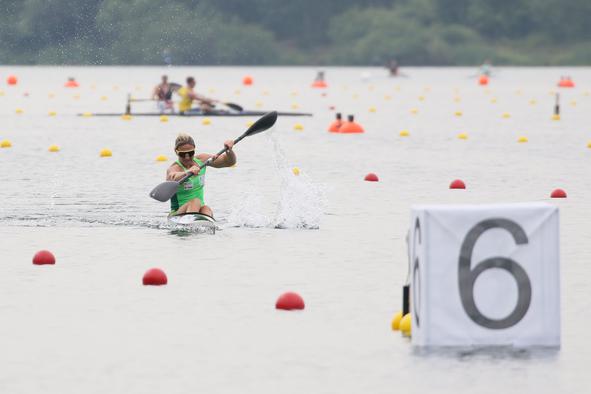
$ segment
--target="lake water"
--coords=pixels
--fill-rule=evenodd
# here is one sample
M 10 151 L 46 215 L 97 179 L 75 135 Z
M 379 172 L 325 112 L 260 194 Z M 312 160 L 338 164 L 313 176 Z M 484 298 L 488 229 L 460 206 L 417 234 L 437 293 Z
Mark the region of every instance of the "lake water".
M 591 298 L 589 247 L 591 141 L 591 68 L 500 68 L 488 87 L 478 86 L 472 68 L 408 68 L 408 78 L 389 79 L 381 69 L 325 68 L 329 90 L 310 89 L 316 68 L 96 67 L 0 67 L 0 140 L 10 139 L 13 148 L 0 150 L 0 243 L 3 272 L 0 278 L 0 393 L 392 393 L 524 393 L 589 392 L 587 368 L 591 360 L 589 333 Z M 407 339 L 390 330 L 390 320 L 401 304 L 401 288 L 407 273 L 405 236 L 409 223 L 409 207 L 421 203 L 482 203 L 546 201 L 561 207 L 562 350 L 558 351 L 486 351 L 416 354 Z M 196 76 L 198 92 L 254 109 L 313 112 L 312 118 L 281 117 L 273 129 L 237 144 L 237 167 L 207 170 L 206 199 L 220 222 L 216 235 L 180 232 L 165 223 L 168 205 L 151 200 L 147 193 L 163 179 L 179 132 L 189 132 L 196 140 L 199 151 L 218 152 L 225 140 L 239 136 L 255 118 L 211 118 L 211 125 L 202 125 L 202 118 L 108 118 L 75 116 L 83 112 L 124 112 L 126 94 L 145 99 L 164 72 L 180 83 L 188 75 Z M 333 106 L 344 114 L 354 114 L 367 133 L 356 135 L 331 134 L 325 131 L 334 117 Z M 307 305 L 301 313 L 275 311 L 275 298 L 287 290 L 299 291 Z M 562 121 L 551 121 L 557 80 L 570 74 L 578 87 L 560 92 Z M 163 287 L 142 287 L 142 274 L 152 266 L 165 269 L 170 283 Z M 49 249 L 57 256 L 56 266 L 33 266 L 30 258 L 40 249 Z M 567 200 L 550 200 L 549 193 L 558 186 L 568 192 Z M 448 190 L 449 183 L 459 177 L 467 183 L 467 191 Z M 62 86 L 69 76 L 77 77 L 81 88 L 67 89 Z M 133 103 L 132 111 L 153 111 L 152 103 Z M 18 86 L 4 84 L 8 73 L 19 76 Z M 249 74 L 255 79 L 252 87 L 241 86 L 242 76 Z M 379 175 L 379 183 L 362 181 L 369 171 Z M 112 149 L 111 158 L 98 157 L 102 148 Z M 58 153 L 47 152 L 52 143 L 61 147 Z M 161 153 L 169 159 L 165 164 L 154 159 Z M 516 143 L 519 136 L 527 136 L 529 143 Z M 469 136 L 465 141 L 456 137 L 461 131 Z M 399 137 L 400 130 L 409 130 L 409 137 Z

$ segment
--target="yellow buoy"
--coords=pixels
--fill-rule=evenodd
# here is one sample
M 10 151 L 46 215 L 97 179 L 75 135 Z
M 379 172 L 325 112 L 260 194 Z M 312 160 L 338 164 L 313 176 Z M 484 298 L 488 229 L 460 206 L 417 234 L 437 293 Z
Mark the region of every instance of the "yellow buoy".
M 423 100 L 424 102 L 425 98 L 424 96 L 420 96 L 419 95 L 418 100 L 422 102 Z
M 298 167 L 293 167 L 292 169 L 292 173 L 296 176 L 298 176 L 300 173 L 300 171 Z
M 247 121 L 246 124 L 247 127 L 251 127 L 254 123 L 254 121 Z
M 48 114 L 48 116 L 53 117 L 57 115 L 56 111 L 49 111 Z
M 49 93 L 48 96 L 49 99 L 51 99 L 55 97 L 55 94 L 53 93 Z
M 100 157 L 111 157 L 112 155 L 112 153 L 110 149 L 105 148 L 100 151 Z
M 369 108 L 369 112 L 371 113 L 375 113 L 376 112 L 376 108 L 372 106 L 372 107 Z
M 85 112 L 81 115 L 84 117 L 92 117 L 93 115 L 93 114 L 89 112 Z
M 413 108 L 410 110 L 411 114 L 416 115 L 418 113 L 418 109 L 414 108 Z
M 201 125 L 209 125 L 211 124 L 211 120 L 210 119 L 206 117 L 207 118 L 203 118 L 201 123 L 203 124 Z
M 530 106 L 531 104 L 532 106 L 537 104 L 537 100 L 533 99 L 532 98 L 529 102 Z
M 160 122 L 168 122 L 169 119 L 167 115 L 161 115 L 160 118 Z
M 404 315 L 401 320 L 399 326 L 400 330 L 404 336 L 410 336 L 411 334 L 411 314 L 409 313 L 405 315 Z
M 502 118 L 507 119 L 509 119 L 511 117 L 510 113 L 506 112 L 502 114 Z
M 103 95 L 103 96 L 100 97 L 100 100 L 103 101 L 107 101 L 108 99 L 108 97 Z
M 8 140 L 2 140 L 0 143 L 0 147 L 3 148 L 8 148 L 12 147 L 12 145 L 10 141 Z
M 552 118 L 550 118 L 554 121 L 557 121 L 561 119 L 559 114 L 553 114 Z
M 49 152 L 57 152 L 61 149 L 56 145 L 52 145 L 48 148 Z
M 589 141 L 587 145 L 587 147 L 591 149 L 591 141 Z
M 293 103 L 291 106 L 292 109 L 298 109 L 299 107 L 300 106 L 296 103 Z
M 391 329 L 394 331 L 396 331 L 400 329 L 400 322 L 402 318 L 402 311 L 400 311 L 395 314 L 391 323 Z
M 492 98 L 490 101 L 491 104 L 493 104 L 497 103 L 497 99 L 496 98 Z
M 519 143 L 524 143 L 528 142 L 528 138 L 524 136 L 520 136 L 517 141 Z
M 22 114 L 24 112 L 23 109 L 19 108 L 18 108 L 15 110 L 16 114 Z
M 302 124 L 300 123 L 296 123 L 294 126 L 294 130 L 298 131 L 302 131 L 304 128 Z
M 263 104 L 261 101 L 257 101 L 255 105 L 257 109 L 258 108 L 262 108 Z
M 457 138 L 460 139 L 464 140 L 468 139 L 468 137 L 467 133 L 462 132 L 457 135 Z
M 410 135 L 409 131 L 407 130 L 404 130 L 400 131 L 399 135 L 402 137 L 406 137 Z
M 125 114 L 121 116 L 121 119 L 126 121 L 130 121 L 132 118 L 133 117 L 129 114 Z
M 462 111 L 455 111 L 454 114 L 456 117 L 461 117 L 463 115 Z
M 164 155 L 159 155 L 156 157 L 156 161 L 159 162 L 164 162 L 168 160 L 168 158 Z

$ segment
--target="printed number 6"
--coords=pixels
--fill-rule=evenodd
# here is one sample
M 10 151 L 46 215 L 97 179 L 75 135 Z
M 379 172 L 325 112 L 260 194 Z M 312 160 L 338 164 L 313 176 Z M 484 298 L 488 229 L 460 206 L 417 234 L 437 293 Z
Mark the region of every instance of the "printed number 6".
M 501 228 L 509 232 L 513 237 L 517 245 L 528 244 L 528 239 L 523 229 L 516 223 L 508 219 L 496 218 L 483 221 L 477 224 L 468 232 L 461 246 L 458 271 L 459 277 L 459 289 L 462 305 L 468 316 L 478 325 L 491 329 L 503 329 L 511 327 L 519 322 L 527 312 L 530 305 L 532 292 L 530 279 L 521 265 L 511 259 L 503 257 L 494 257 L 484 260 L 476 265 L 471 270 L 471 262 L 473 250 L 478 239 L 485 231 L 495 228 Z M 478 310 L 474 298 L 474 285 L 479 275 L 485 271 L 492 268 L 504 269 L 513 276 L 518 286 L 518 297 L 516 306 L 508 316 L 502 319 L 492 319 L 485 316 Z
M 411 300 L 413 309 L 413 316 L 415 319 L 417 327 L 420 327 L 420 302 L 419 298 L 420 288 L 420 273 L 419 258 L 417 255 L 417 246 L 421 244 L 421 228 L 420 223 L 418 217 L 415 222 L 413 239 L 412 256 L 412 261 L 411 259 L 413 273 L 412 274 L 413 281 L 411 286 L 412 296 Z

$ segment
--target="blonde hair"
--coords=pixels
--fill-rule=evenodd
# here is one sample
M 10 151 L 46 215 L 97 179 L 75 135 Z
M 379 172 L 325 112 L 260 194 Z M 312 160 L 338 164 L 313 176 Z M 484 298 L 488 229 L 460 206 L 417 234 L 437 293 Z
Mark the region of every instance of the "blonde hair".
M 195 143 L 192 137 L 189 135 L 185 133 L 180 133 L 177 137 L 175 141 L 175 151 L 177 150 L 179 146 L 181 146 L 185 144 L 189 144 L 195 147 Z

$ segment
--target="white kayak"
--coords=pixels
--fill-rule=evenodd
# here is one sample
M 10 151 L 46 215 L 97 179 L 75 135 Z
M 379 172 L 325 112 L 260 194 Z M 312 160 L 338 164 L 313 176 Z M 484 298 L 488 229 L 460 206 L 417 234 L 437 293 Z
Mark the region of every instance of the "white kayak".
M 187 227 L 198 229 L 201 228 L 206 229 L 210 229 L 215 235 L 216 223 L 214 218 L 204 214 L 198 213 L 186 213 L 184 214 L 174 215 L 168 217 L 168 222 L 172 224 Z

